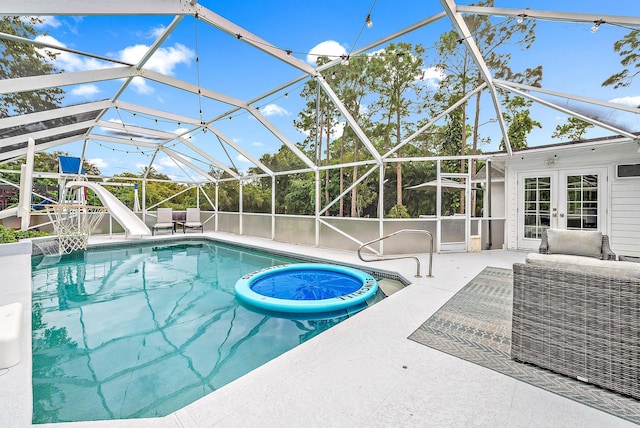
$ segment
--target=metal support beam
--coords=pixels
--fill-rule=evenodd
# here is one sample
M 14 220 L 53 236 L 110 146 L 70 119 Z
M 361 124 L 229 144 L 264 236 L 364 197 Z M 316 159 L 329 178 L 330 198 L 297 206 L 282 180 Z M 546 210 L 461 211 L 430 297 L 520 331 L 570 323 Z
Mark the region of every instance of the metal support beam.
M 311 76 L 316 75 L 317 71 L 307 63 L 287 53 L 285 49 L 278 48 L 274 45 L 232 22 L 199 5 L 196 6 L 199 19 L 235 37 L 240 41 L 248 44 L 296 68 Z
M 102 81 L 133 77 L 138 75 L 139 71 L 132 66 L 121 66 L 117 67 L 94 70 L 62 73 L 39 76 L 34 76 L 0 80 L 0 94 L 15 93 L 39 90 L 54 87 L 61 87 L 80 84 Z
M 608 24 L 623 26 L 640 26 L 640 17 L 611 15 L 591 14 L 564 12 L 559 12 L 541 11 L 528 9 L 517 9 L 471 6 L 466 6 L 458 5 L 456 10 L 460 13 L 467 13 L 479 15 L 513 17 L 522 17 L 526 19 L 538 19 L 563 22 L 580 22 L 592 24 L 600 20 Z
M 38 16 L 84 16 L 105 15 L 109 16 L 128 15 L 177 15 L 182 14 L 191 15 L 195 13 L 193 2 L 189 0 L 110 0 L 106 2 L 67 0 L 50 1 L 46 0 L 4 0 L 0 12 L 0 16 L 15 16 L 19 15 Z
M 523 91 L 504 85 L 497 85 L 516 94 L 526 98 L 540 103 L 546 106 L 566 114 L 577 118 L 594 125 L 633 139 L 637 139 L 637 136 L 627 131 L 603 122 L 589 117 L 566 108 L 559 106 Z
M 494 78 L 494 83 L 503 87 L 507 86 L 514 88 L 532 92 L 537 92 L 557 97 L 564 98 L 590 104 L 596 105 L 607 108 L 624 111 L 636 114 L 640 114 L 640 108 L 622 104 L 598 100 L 591 98 L 561 92 L 524 84 L 495 79 Z

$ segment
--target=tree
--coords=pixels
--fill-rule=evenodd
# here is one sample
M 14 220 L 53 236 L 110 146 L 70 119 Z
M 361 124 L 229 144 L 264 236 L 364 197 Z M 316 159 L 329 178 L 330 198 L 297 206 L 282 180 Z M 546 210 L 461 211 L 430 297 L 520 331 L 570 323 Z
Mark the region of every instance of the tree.
M 618 53 L 622 57 L 620 61 L 623 67 L 623 70 L 612 75 L 602 83 L 602 86 L 608 86 L 613 85 L 614 89 L 630 86 L 633 79 L 640 74 L 640 30 L 634 30 L 624 36 L 623 39 L 616 41 L 613 46 L 614 51 Z
M 0 80 L 40 75 L 54 74 L 63 71 L 56 68 L 53 62 L 57 55 L 48 50 L 38 50 L 31 44 L 6 40 L 1 40 L 0 45 Z M 64 92 L 59 88 L 48 88 L 31 92 L 9 93 L 0 95 L 0 117 L 31 113 L 51 109 L 60 106 Z M 33 40 L 39 34 L 35 27 L 44 21 L 36 17 L 27 18 L 14 16 L 0 17 L 0 31 L 9 34 Z
M 374 71 L 375 65 L 370 57 L 365 54 L 351 58 L 348 64 L 343 63 L 337 67 L 335 73 L 336 79 L 332 78 L 330 83 L 335 93 L 342 101 L 348 112 L 363 130 L 370 126 L 369 116 L 363 114 L 363 98 L 369 94 L 374 86 L 375 73 Z M 345 163 L 345 158 L 350 156 L 345 152 L 348 148 L 352 148 L 352 161 L 355 163 L 361 160 L 360 147 L 360 140 L 351 127 L 345 124 L 342 135 L 339 139 L 339 160 L 341 164 Z M 359 217 L 362 211 L 360 202 L 370 199 L 365 195 L 358 195 L 359 190 L 365 190 L 360 186 L 354 186 L 351 191 L 351 204 L 350 217 Z M 356 163 L 352 169 L 352 185 L 359 179 L 359 167 Z M 339 192 L 342 193 L 344 189 L 344 178 L 345 172 L 344 168 L 340 168 L 339 187 Z M 344 215 L 344 197 L 340 202 L 340 216 Z
M 491 21 L 490 16 L 480 15 L 469 15 L 464 18 L 473 40 L 477 46 L 486 65 L 495 78 L 539 86 L 542 79 L 542 67 L 527 68 L 522 72 L 514 72 L 509 66 L 512 46 L 515 45 L 527 50 L 535 40 L 535 20 L 526 19 L 521 22 L 511 18 L 498 22 Z M 441 81 L 439 98 L 441 103 L 439 109 L 445 108 L 459 100 L 466 94 L 480 85 L 484 79 L 480 69 L 471 54 L 461 42 L 459 34 L 453 30 L 442 35 L 438 43 L 438 67 L 446 77 Z M 479 133 L 482 91 L 475 96 L 474 104 L 471 148 L 472 153 L 478 153 L 478 145 L 481 140 Z M 467 120 L 467 102 L 460 107 L 462 125 L 459 129 L 462 140 L 459 153 L 466 156 L 468 135 Z M 479 6 L 493 7 L 494 0 L 488 0 L 478 3 Z M 509 50 L 501 51 L 500 46 L 509 45 Z M 515 123 L 527 124 L 529 120 L 521 120 Z M 523 119 L 523 115 L 516 115 L 512 111 L 512 118 L 518 116 Z M 461 170 L 465 169 L 461 163 Z
M 586 133 L 588 128 L 593 128 L 594 125 L 584 121 L 575 117 L 569 117 L 567 123 L 561 125 L 557 125 L 554 132 L 551 136 L 552 138 L 561 139 L 568 141 L 578 141 L 582 139 Z
M 297 170 L 306 168 L 305 163 L 283 144 L 280 147 L 278 152 L 272 155 L 267 153 L 260 158 L 260 162 L 273 171 L 286 171 Z M 286 213 L 287 202 L 285 199 L 289 193 L 292 186 L 293 179 L 293 175 L 278 175 L 276 179 L 275 197 L 276 213 Z M 262 192 L 268 195 L 269 205 L 271 202 L 271 176 L 260 180 Z M 248 170 L 249 175 L 263 173 L 258 167 L 253 167 Z M 236 197 L 237 187 L 232 190 L 228 188 L 230 197 Z M 299 144 L 298 147 L 304 150 L 304 146 Z M 228 187 L 234 183 L 224 183 Z M 220 197 L 220 205 L 223 206 L 222 199 Z M 223 189 L 222 183 L 219 190 Z M 315 195 L 315 189 L 313 189 L 313 195 Z M 262 199 L 268 199 L 264 195 Z M 312 182 L 314 178 L 309 178 Z
M 318 82 L 314 79 L 310 79 L 301 92 L 301 96 L 307 100 L 305 108 L 298 116 L 299 120 L 294 120 L 294 124 L 297 129 L 308 134 L 303 145 L 303 150 L 307 149 L 311 153 L 313 158 L 319 167 L 322 161 L 322 152 L 323 142 L 326 142 L 325 159 L 325 166 L 330 165 L 331 159 L 330 147 L 332 135 L 332 131 L 337 124 L 338 110 L 326 94 L 319 87 Z M 329 189 L 330 172 L 328 168 L 325 172 L 325 202 L 330 202 Z M 317 65 L 323 65 L 329 62 L 328 57 L 320 57 L 317 61 Z M 331 81 L 335 81 L 337 76 L 335 70 L 331 75 Z M 313 148 L 313 152 L 311 152 L 310 148 Z
M 396 45 L 392 43 L 380 53 L 374 55 L 372 59 L 373 65 L 370 69 L 377 70 L 377 75 L 374 81 L 373 90 L 380 96 L 375 106 L 376 112 L 380 113 L 389 133 L 386 139 L 389 149 L 400 144 L 402 140 L 403 127 L 407 118 L 413 113 L 417 112 L 420 106 L 418 100 L 422 88 L 420 84 L 423 71 L 425 49 L 421 44 L 413 45 L 402 42 Z M 399 161 L 396 165 L 396 205 L 403 205 L 402 165 Z M 401 157 L 401 150 L 397 150 L 396 155 Z
M 537 121 L 533 120 L 530 116 L 530 112 L 527 108 L 531 106 L 532 102 L 520 96 L 511 97 L 507 96 L 505 101 L 506 111 L 502 114 L 508 126 L 507 133 L 512 148 L 523 148 L 527 147 L 527 143 L 526 139 L 528 134 L 536 127 L 540 128 L 543 126 Z M 504 138 L 499 145 L 502 150 L 506 149 Z

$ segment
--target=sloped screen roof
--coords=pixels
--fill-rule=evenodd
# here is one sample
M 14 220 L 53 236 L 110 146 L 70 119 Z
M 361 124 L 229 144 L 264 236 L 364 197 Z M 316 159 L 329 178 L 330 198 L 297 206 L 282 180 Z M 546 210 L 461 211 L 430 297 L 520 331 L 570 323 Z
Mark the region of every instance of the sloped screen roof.
M 5 140 L 9 139 L 10 143 L 6 143 L 0 142 L 0 153 L 3 153 L 26 148 L 29 136 L 38 131 L 47 131 L 45 136 L 35 139 L 36 146 L 49 142 L 75 136 L 80 136 L 88 132 L 89 128 L 85 127 L 79 129 L 56 132 L 56 129 L 65 126 L 95 120 L 101 112 L 101 110 L 94 110 L 47 120 L 42 120 L 0 130 L 0 139 Z

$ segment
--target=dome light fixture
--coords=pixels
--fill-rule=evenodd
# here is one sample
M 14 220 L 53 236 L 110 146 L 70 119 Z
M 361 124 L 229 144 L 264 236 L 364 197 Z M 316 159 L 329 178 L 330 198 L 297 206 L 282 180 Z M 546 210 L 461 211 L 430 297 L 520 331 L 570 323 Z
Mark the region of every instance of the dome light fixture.
M 600 19 L 601 20 L 598 20 L 594 21 L 594 25 L 591 27 L 590 31 L 593 33 L 597 32 L 600 27 L 601 24 L 605 23 L 605 21 Z

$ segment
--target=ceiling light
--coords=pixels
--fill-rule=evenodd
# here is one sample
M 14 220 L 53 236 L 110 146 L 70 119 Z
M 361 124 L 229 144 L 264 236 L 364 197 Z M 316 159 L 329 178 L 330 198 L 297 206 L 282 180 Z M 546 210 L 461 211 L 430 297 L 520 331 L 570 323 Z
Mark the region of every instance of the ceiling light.
M 594 21 L 594 25 L 591 27 L 590 31 L 593 33 L 595 33 L 599 28 L 601 24 L 605 23 L 605 21 L 601 20 L 596 20 L 598 21 Z
M 522 13 L 518 15 L 517 16 L 517 23 L 519 24 L 523 23 L 525 17 L 526 19 L 527 15 L 523 13 Z
M 368 28 L 372 28 L 373 24 L 370 14 L 368 14 L 365 21 Z

